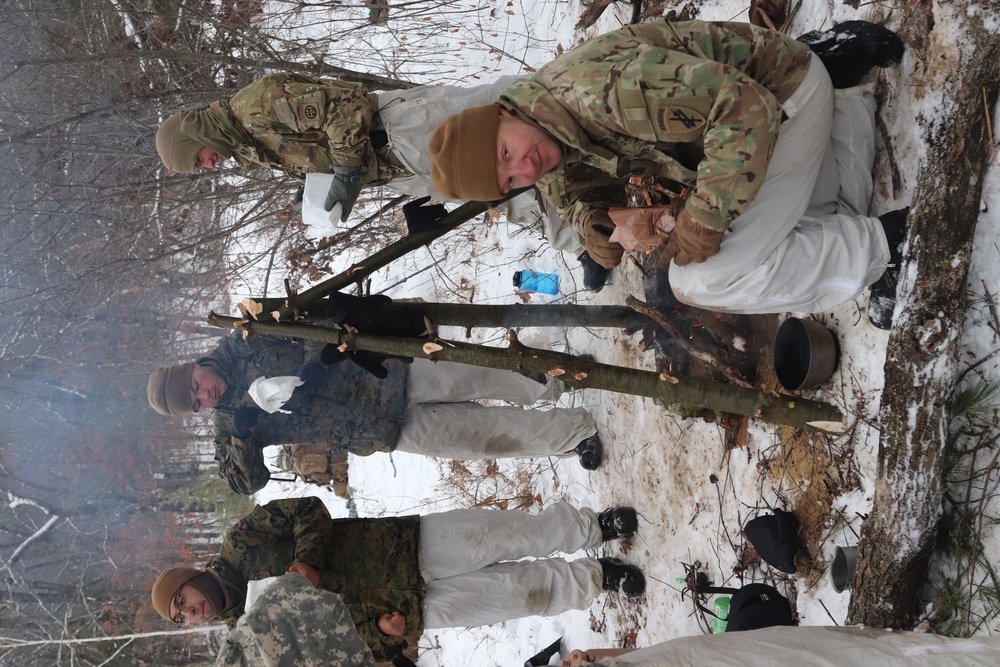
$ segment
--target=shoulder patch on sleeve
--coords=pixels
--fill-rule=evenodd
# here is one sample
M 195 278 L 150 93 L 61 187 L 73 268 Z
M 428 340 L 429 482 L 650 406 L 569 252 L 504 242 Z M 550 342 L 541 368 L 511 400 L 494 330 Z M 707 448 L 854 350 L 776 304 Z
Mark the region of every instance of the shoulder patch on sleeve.
M 280 121 L 294 131 L 303 132 L 322 127 L 325 120 L 325 107 L 326 101 L 325 94 L 321 91 L 316 91 L 309 93 L 287 98 L 283 97 L 273 100 L 273 108 Z
M 665 105 L 656 109 L 655 120 L 658 130 L 671 134 L 682 134 L 700 130 L 706 123 L 706 118 L 702 113 L 692 108 L 679 105 Z

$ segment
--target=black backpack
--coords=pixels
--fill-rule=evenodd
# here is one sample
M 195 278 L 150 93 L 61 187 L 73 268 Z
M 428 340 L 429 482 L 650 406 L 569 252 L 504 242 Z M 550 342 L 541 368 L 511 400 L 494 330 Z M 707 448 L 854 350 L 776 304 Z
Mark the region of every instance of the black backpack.
M 758 583 L 751 583 L 738 588 L 710 586 L 698 583 L 694 591 L 699 594 L 731 594 L 730 607 L 727 623 L 726 632 L 753 630 L 776 626 L 793 626 L 791 604 L 778 590 L 768 584 Z M 716 617 L 714 613 L 699 603 L 698 607 L 704 612 Z

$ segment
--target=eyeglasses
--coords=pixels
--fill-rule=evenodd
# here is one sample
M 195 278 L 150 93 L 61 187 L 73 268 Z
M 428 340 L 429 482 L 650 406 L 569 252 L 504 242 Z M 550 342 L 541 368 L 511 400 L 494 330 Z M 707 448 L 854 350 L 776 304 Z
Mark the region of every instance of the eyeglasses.
M 180 628 L 186 624 L 186 620 L 181 612 L 187 605 L 186 597 L 182 594 L 179 588 L 173 599 L 173 604 L 178 610 L 177 614 L 170 620 Z

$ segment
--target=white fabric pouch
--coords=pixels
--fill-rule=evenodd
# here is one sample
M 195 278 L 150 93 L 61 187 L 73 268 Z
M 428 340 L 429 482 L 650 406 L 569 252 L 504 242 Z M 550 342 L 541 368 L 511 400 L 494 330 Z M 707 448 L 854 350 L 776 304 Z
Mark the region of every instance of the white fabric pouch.
M 306 175 L 302 204 L 302 213 L 303 221 L 307 227 L 307 236 L 316 240 L 330 236 L 336 232 L 342 215 L 342 205 L 338 202 L 331 211 L 324 210 L 326 199 L 335 175 L 322 173 L 310 173 Z
M 281 410 L 282 406 L 291 398 L 295 388 L 304 384 L 303 380 L 296 376 L 279 376 L 271 378 L 260 377 L 253 381 L 247 392 L 252 399 L 257 405 L 270 414 L 279 411 L 285 414 L 290 414 L 288 410 Z

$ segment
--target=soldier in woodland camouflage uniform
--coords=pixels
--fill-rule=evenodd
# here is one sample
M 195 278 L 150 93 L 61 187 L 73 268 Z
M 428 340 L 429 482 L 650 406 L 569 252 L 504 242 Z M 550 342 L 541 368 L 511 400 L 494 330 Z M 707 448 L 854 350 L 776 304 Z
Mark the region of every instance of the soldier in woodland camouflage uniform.
M 599 514 L 558 502 L 537 515 L 516 511 L 458 510 L 419 517 L 332 520 L 318 498 L 272 500 L 235 524 L 226 537 L 220 555 L 209 562 L 205 570 L 186 567 L 169 568 L 156 579 L 151 594 L 154 609 L 166 620 L 195 623 L 218 617 L 232 629 L 244 613 L 247 582 L 292 572 L 306 577 L 314 586 L 338 593 L 348 608 L 354 625 L 368 646 L 391 646 L 398 636 L 418 636 L 426 629 L 485 625 L 533 615 L 552 616 L 570 609 L 586 609 L 604 589 L 639 596 L 646 582 L 639 569 L 615 559 L 584 559 L 540 558 L 556 551 L 570 553 L 635 533 L 635 510 L 619 507 Z M 631 514 L 628 527 L 616 521 L 626 509 Z
M 212 408 L 219 473 L 236 493 L 251 494 L 266 485 L 270 475 L 261 455 L 264 447 L 284 444 L 305 445 L 320 444 L 361 456 L 396 450 L 455 459 L 556 456 L 577 453 L 583 466 L 594 470 L 601 462 L 601 446 L 592 417 L 584 408 L 556 408 L 544 411 L 507 407 L 486 407 L 470 401 L 480 398 L 506 400 L 525 405 L 556 397 L 559 389 L 555 380 L 542 384 L 513 372 L 444 362 L 417 360 L 408 365 L 394 359 L 384 362 L 388 376 L 381 380 L 351 363 L 321 364 L 323 344 L 312 341 L 295 342 L 276 336 L 253 336 L 244 341 L 238 331 L 222 339 L 216 349 L 194 362 L 157 369 L 151 374 L 146 391 L 150 403 L 160 414 L 177 415 Z M 246 392 L 251 383 L 260 377 L 299 376 L 306 381 L 282 408 L 290 413 L 264 413 Z
M 830 76 L 810 47 L 775 32 L 746 24 L 658 21 L 626 27 L 587 42 L 508 87 L 497 104 L 464 111 L 439 125 L 430 142 L 435 186 L 446 195 L 488 201 L 514 188 L 535 184 L 585 239 L 592 257 L 609 267 L 621 261 L 622 248 L 608 239 L 613 228 L 608 209 L 626 206 L 624 187 L 630 176 L 654 177 L 661 185 L 690 189 L 676 216 L 676 227 L 660 260 L 670 263 L 670 283 L 679 300 L 713 310 L 745 313 L 824 310 L 851 298 L 882 275 L 891 254 L 880 220 L 866 215 L 872 190 L 870 174 L 874 157 L 874 105 L 858 88 L 837 92 L 837 121 Z M 869 31 L 884 39 L 872 49 L 862 49 L 864 70 L 900 58 L 903 44 L 890 31 L 876 26 Z

